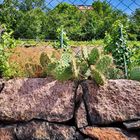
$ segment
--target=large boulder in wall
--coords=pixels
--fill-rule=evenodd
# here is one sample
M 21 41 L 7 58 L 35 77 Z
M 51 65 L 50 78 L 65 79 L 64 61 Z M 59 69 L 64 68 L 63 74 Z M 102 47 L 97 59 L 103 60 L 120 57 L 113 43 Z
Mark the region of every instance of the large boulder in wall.
M 119 79 L 121 80 L 109 80 L 104 86 L 100 86 L 100 87 L 97 85 L 92 81 L 87 81 L 87 85 L 88 91 L 85 93 L 87 106 L 89 115 L 90 116 L 90 120 L 93 125 L 96 124 L 108 124 L 116 122 L 121 122 L 129 120 L 140 119 L 140 82 L 129 80 L 123 80 Z
M 64 122 L 69 120 L 73 117 L 74 111 L 74 98 L 75 100 L 74 83 L 71 81 L 62 82 L 49 78 L 24 78 L 22 79 L 12 79 L 4 83 L 4 86 L 0 93 L 0 118 L 1 122 L 2 120 L 11 122 L 20 121 L 26 121 L 34 119 L 41 119 L 46 120 L 50 122 Z

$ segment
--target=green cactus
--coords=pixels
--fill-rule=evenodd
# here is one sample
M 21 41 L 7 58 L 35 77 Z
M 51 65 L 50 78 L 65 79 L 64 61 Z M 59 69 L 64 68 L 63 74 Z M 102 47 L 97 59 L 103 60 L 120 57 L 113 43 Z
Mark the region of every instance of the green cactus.
M 44 54 L 41 55 L 40 62 L 42 65 L 43 66 L 47 67 L 47 73 L 57 79 L 63 81 L 72 79 L 79 80 L 88 79 L 89 77 L 94 80 L 95 80 L 98 85 L 102 85 L 106 83 L 105 82 L 106 78 L 104 76 L 105 74 L 108 79 L 108 73 L 107 73 L 109 69 L 112 65 L 113 64 L 113 60 L 111 56 L 101 54 L 99 50 L 97 48 L 93 48 L 89 54 L 89 52 L 86 47 L 82 47 L 81 50 L 81 55 L 75 55 L 71 49 L 70 48 L 68 49 L 62 50 L 60 56 L 62 57 L 58 60 L 52 58 L 52 57 L 50 58 Z M 43 64 L 46 63 L 48 64 Z
M 72 55 L 72 59 L 71 63 L 73 75 L 74 78 L 78 79 L 79 73 L 79 69 L 77 65 L 76 58 L 75 59 L 74 55 Z
M 100 54 L 99 49 L 95 48 L 93 48 L 88 56 L 88 61 L 89 65 L 93 65 L 99 60 L 100 56 Z
M 106 80 L 102 73 L 99 71 L 93 66 L 90 67 L 91 73 L 91 78 L 95 80 L 98 85 L 103 85 L 107 82 L 105 82 Z
M 53 72 L 53 76 L 58 80 L 63 81 L 68 80 L 72 78 L 72 71 L 70 66 L 68 67 L 67 67 L 61 65 L 57 65 L 54 70 Z
M 88 63 L 85 61 L 84 61 L 79 64 L 80 68 L 80 73 L 83 75 L 86 73 L 89 67 Z
M 130 79 L 140 81 L 140 67 L 134 67 L 130 72 Z
M 63 81 L 71 79 L 73 75 L 71 65 L 71 56 L 72 58 L 71 52 L 68 51 L 64 52 L 66 51 L 62 52 L 62 54 L 60 60 L 59 59 L 55 65 L 54 71 L 53 69 L 52 71 L 52 75 L 57 79 Z
M 71 61 L 72 56 L 71 52 L 66 52 L 68 51 L 62 53 L 62 54 L 59 62 L 63 64 L 61 65 L 69 66 Z
M 43 68 L 46 68 L 49 63 L 51 62 L 50 58 L 49 58 L 47 53 L 43 52 L 42 52 L 40 56 L 40 63 Z
M 102 56 L 96 64 L 96 69 L 100 71 L 101 73 L 106 74 L 106 73 L 108 69 L 111 65 L 112 63 L 113 65 L 113 60 L 111 56 L 107 55 L 103 55 L 105 56 Z
M 88 51 L 87 47 L 83 46 L 85 47 L 81 47 L 81 51 L 82 57 L 85 61 L 86 60 L 88 59 Z
M 108 80 L 109 79 L 118 79 L 122 78 L 123 79 L 124 78 L 123 71 L 113 66 L 112 66 L 108 68 L 106 73 L 105 74 Z
M 37 64 L 27 63 L 25 65 L 26 73 L 28 77 L 41 77 L 43 72 L 43 70 L 41 66 Z

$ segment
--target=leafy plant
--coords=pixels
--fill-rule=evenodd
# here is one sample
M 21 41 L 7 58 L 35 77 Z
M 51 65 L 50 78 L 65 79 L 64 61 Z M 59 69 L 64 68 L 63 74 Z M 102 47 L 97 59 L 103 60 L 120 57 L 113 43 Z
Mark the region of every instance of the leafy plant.
M 12 67 L 9 62 L 9 59 L 12 53 L 12 49 L 16 47 L 15 41 L 11 36 L 13 32 L 10 29 L 9 32 L 5 25 L 2 25 L 0 28 L 1 32 L 0 41 L 0 77 L 4 76 L 5 77 L 12 77 L 16 72 Z

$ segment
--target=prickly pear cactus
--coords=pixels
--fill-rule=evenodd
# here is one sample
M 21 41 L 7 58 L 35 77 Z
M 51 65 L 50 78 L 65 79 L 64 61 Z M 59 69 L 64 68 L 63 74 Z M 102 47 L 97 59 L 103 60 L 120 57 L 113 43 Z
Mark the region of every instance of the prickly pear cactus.
M 59 60 L 53 59 L 52 57 L 50 58 L 44 53 L 41 54 L 40 61 L 42 67 L 47 67 L 47 73 L 57 79 L 63 81 L 72 79 L 79 80 L 84 80 L 90 78 L 91 78 L 96 81 L 97 85 L 101 85 L 105 84 L 105 79 L 104 75 L 108 75 L 106 73 L 109 67 L 110 68 L 112 66 L 113 60 L 111 56 L 101 54 L 98 48 L 93 48 L 90 53 L 86 47 L 82 47 L 81 51 L 81 55 L 74 55 L 74 53 L 71 49 L 67 49 L 60 51 L 60 56 L 61 56 Z
M 86 47 L 85 47 L 81 49 L 82 53 L 82 58 L 80 59 L 81 61 L 79 65 L 80 67 L 80 72 L 79 76 L 81 76 L 81 74 L 84 79 L 88 79 L 88 77 L 93 78 L 91 79 L 95 80 L 98 85 L 102 85 L 105 84 L 106 79 L 108 75 L 107 76 L 108 72 L 107 74 L 109 68 L 113 65 L 113 60 L 111 56 L 102 54 L 101 53 L 98 48 L 94 48 L 89 52 Z
M 66 66 L 70 65 L 71 60 L 72 56 L 70 52 L 66 52 L 62 53 L 62 54 L 59 62 L 63 64 L 62 65 Z
M 87 62 L 86 61 L 82 61 L 84 62 L 81 62 L 79 66 L 80 66 L 80 73 L 83 75 L 86 73 L 89 67 Z
M 93 48 L 90 53 L 89 52 L 88 59 L 89 65 L 93 65 L 99 60 L 100 56 L 100 54 L 99 49 L 95 48 Z
M 42 52 L 40 56 L 40 63 L 43 68 L 47 67 L 47 65 L 51 62 L 50 58 L 49 58 L 47 53 L 43 52 Z
M 108 68 L 105 74 L 108 80 L 109 79 L 124 79 L 123 71 L 113 66 L 112 66 Z
M 91 78 L 95 80 L 98 85 L 104 85 L 106 82 L 106 80 L 102 73 L 99 71 L 93 66 L 92 65 L 90 69 L 91 71 Z
M 96 69 L 97 69 L 104 74 L 105 74 L 107 70 L 111 65 L 112 63 L 113 65 L 113 60 L 111 56 L 107 55 L 103 55 L 105 56 L 102 56 L 99 60 L 96 65 Z
M 88 58 L 88 51 L 87 47 L 83 46 L 85 47 L 81 47 L 81 53 L 84 60 L 87 60 Z
M 70 65 L 71 65 L 70 61 L 71 63 L 71 53 L 69 52 L 65 52 L 64 54 L 63 52 L 61 58 L 56 65 L 55 69 L 53 71 L 53 76 L 57 79 L 63 81 L 71 79 L 73 74 L 72 71 L 72 69 Z
M 133 68 L 130 72 L 130 79 L 135 80 L 136 80 L 140 81 L 140 67 L 137 67 Z
M 72 78 L 72 71 L 70 66 L 68 67 L 62 65 L 58 65 L 58 67 L 57 65 L 53 72 L 53 76 L 57 79 L 61 81 L 63 81 L 68 80 Z
M 72 55 L 72 59 L 71 63 L 73 75 L 74 78 L 78 79 L 79 73 L 79 69 L 77 65 L 76 58 L 75 59 L 74 55 Z

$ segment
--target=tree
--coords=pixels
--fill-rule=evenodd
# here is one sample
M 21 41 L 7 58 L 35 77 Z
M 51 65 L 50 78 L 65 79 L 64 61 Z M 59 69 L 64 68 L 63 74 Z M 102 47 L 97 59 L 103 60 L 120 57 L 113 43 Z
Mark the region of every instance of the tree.
M 119 19 L 124 24 L 127 20 L 127 16 L 122 12 L 118 10 L 114 10 L 108 2 L 104 0 L 103 2 L 98 0 L 93 2 L 92 7 L 93 5 L 93 10 L 89 10 L 81 11 L 75 6 L 71 5 L 72 4 L 62 3 L 58 4 L 53 10 L 46 8 L 45 4 L 45 0 L 4 0 L 4 1 L 0 6 L 0 23 L 4 23 L 10 28 L 14 30 L 14 34 L 15 38 L 34 38 L 38 37 L 42 38 L 46 38 L 55 40 L 57 37 L 57 30 L 62 26 L 67 33 L 67 37 L 68 36 L 70 40 L 85 40 L 100 39 L 104 38 L 105 34 L 106 31 L 110 32 L 110 28 L 113 23 L 117 20 Z M 133 26 L 132 26 L 131 30 L 134 30 Z M 131 24 L 134 25 L 136 24 Z
M 0 10 L 1 8 L 0 15 L 0 21 L 2 24 L 6 24 L 8 28 L 10 28 L 14 29 L 16 26 L 16 22 L 18 18 L 19 20 L 19 15 L 20 15 L 18 10 L 17 9 L 16 5 L 17 7 L 17 0 L 4 0 L 3 3 L 2 5 L 1 3 L 1 7 Z
M 18 6 L 19 4 L 19 9 L 25 12 L 25 11 L 29 11 L 36 8 L 39 8 L 43 10 L 45 9 L 45 0 L 23 0 L 19 1 L 19 2 Z
M 113 11 L 111 5 L 105 0 L 102 2 L 99 0 L 95 0 L 97 1 L 94 1 L 92 5 L 94 10 L 99 16 L 104 17 L 102 16 L 107 16 L 107 14 L 109 14 Z
M 85 40 L 100 39 L 104 38 L 106 30 L 108 32 L 110 32 L 110 28 L 115 21 L 119 19 L 123 23 L 127 21 L 127 16 L 122 12 L 118 10 L 114 10 L 108 2 L 107 4 L 107 1 L 100 2 L 102 1 L 99 0 L 95 1 L 94 1 L 92 5 L 93 6 L 93 10 L 89 10 L 85 12 L 85 13 L 86 18 L 85 23 L 82 27 L 85 34 L 84 38 Z
M 56 39 L 57 37 L 57 32 L 56 34 L 57 29 L 61 27 L 62 26 L 63 26 L 65 31 L 66 31 L 69 38 L 74 40 L 75 38 L 75 40 L 79 38 L 80 38 L 81 27 L 80 29 L 81 23 L 80 24 L 81 18 L 81 14 L 80 10 L 79 10 L 74 6 L 66 3 L 62 3 L 58 5 L 52 10 L 47 13 L 47 19 L 48 23 L 46 29 L 46 33 L 48 37 L 48 38 L 52 39 Z
M 36 39 L 37 37 L 42 38 L 42 35 L 43 37 L 41 30 L 42 32 L 42 23 L 44 26 L 44 23 L 43 23 L 45 20 L 46 16 L 45 14 L 41 9 L 37 8 L 35 9 L 33 9 L 25 13 L 22 18 L 19 22 L 16 29 L 15 30 L 15 35 L 20 38 Z
M 130 24 L 129 37 L 133 37 L 132 36 L 134 37 L 129 39 L 134 39 L 135 36 L 135 39 L 140 40 L 140 7 L 138 10 L 137 8 L 130 18 Z
M 96 39 L 101 37 L 100 34 L 102 31 L 104 23 L 102 19 L 101 21 L 99 16 L 98 15 L 98 14 L 95 13 L 95 11 L 89 11 L 85 12 L 85 22 L 83 26 L 82 27 L 83 30 L 82 30 L 84 34 L 84 40 L 89 40 Z

